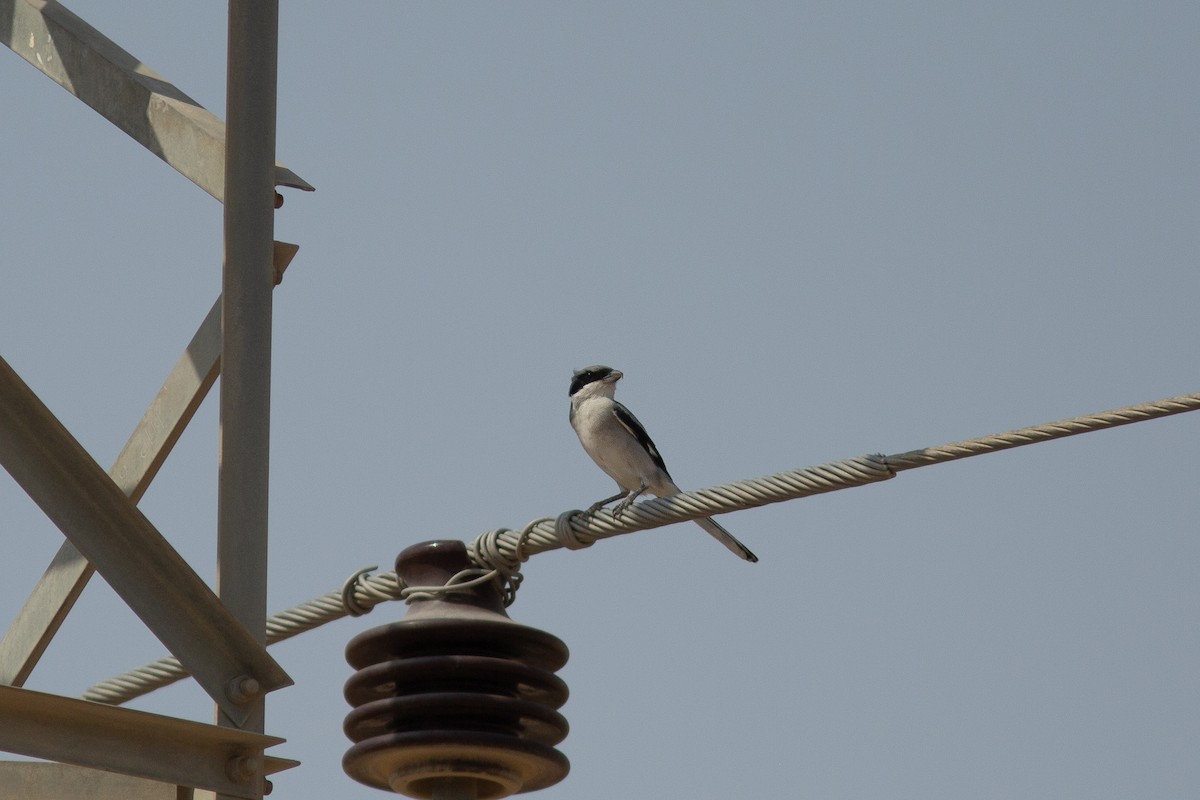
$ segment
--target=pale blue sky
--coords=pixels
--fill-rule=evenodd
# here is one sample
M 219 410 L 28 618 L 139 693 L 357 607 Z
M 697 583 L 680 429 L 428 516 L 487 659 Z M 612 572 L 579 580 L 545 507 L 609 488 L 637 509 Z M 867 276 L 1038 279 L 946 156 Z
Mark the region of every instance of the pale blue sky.
M 282 3 L 278 157 L 318 189 L 286 193 L 275 234 L 301 248 L 275 298 L 271 610 L 336 589 L 347 575 L 427 538 L 464 538 L 591 503 L 613 490 L 581 450 L 566 420 L 570 371 L 600 361 L 626 371 L 619 395 L 647 425 L 681 486 L 697 488 L 872 452 L 891 453 L 1199 390 L 1195 351 L 1200 209 L 1200 8 L 1193 3 L 377 3 Z M 1200 661 L 1196 445 L 1200 416 L 1187 415 L 913 472 L 875 486 L 723 517 L 762 562 L 744 565 L 692 525 L 678 526 L 533 558 L 512 616 L 567 642 L 571 776 L 539 798 L 1192 798 L 1200 781 Z M 0 351 L 106 468 L 220 290 L 220 205 L 11 53 L 0 54 L 0 179 L 4 200 Z M 277 777 L 275 799 L 384 797 L 341 773 L 345 643 L 357 632 L 399 618 L 404 607 L 393 604 L 302 636 L 273 650 L 298 685 L 270 696 L 267 727 L 304 766 Z M 66 5 L 219 115 L 224 114 L 224 4 L 74 1 Z M 29 685 L 69 694 L 165 653 L 101 581 L 94 581 Z M 217 444 L 214 392 L 141 505 L 204 577 L 213 576 Z M 7 553 L 0 571 L 0 612 L 15 614 L 61 537 L 7 478 L 0 485 Z M 203 692 L 186 683 L 134 703 L 137 708 L 210 719 Z

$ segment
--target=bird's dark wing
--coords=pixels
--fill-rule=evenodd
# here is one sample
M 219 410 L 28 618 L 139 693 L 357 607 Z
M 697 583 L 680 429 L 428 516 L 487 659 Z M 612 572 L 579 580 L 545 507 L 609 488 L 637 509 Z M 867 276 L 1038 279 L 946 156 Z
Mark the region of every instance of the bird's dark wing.
M 646 450 L 656 465 L 666 474 L 670 477 L 663 459 L 655 445 L 642 425 L 632 413 L 619 402 L 614 401 L 614 413 L 621 425 L 627 429 Z

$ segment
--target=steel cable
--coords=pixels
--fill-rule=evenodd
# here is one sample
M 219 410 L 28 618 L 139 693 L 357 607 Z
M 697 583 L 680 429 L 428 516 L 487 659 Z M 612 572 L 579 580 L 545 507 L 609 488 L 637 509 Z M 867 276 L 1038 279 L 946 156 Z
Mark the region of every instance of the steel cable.
M 532 554 L 560 548 L 581 549 L 601 539 L 707 516 L 741 510 L 890 479 L 901 471 L 1200 409 L 1200 392 L 943 445 L 891 455 L 867 455 L 633 504 L 618 518 L 603 510 L 590 517 L 577 510 L 533 521 L 522 530 L 497 529 L 480 535 L 467 547 L 475 563 L 506 581 L 510 597 L 519 583 L 521 564 Z M 360 571 L 339 591 L 331 592 L 272 616 L 267 623 L 267 641 L 270 645 L 349 615 L 365 614 L 381 602 L 403 598 L 405 591 L 392 571 L 369 577 Z M 118 705 L 189 676 L 175 657 L 166 657 L 88 688 L 83 699 Z

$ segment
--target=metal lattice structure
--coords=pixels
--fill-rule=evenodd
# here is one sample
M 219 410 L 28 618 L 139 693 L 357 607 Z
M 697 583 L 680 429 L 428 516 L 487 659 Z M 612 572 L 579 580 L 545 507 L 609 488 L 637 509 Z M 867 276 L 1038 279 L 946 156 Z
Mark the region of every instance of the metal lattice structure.
M 77 797 L 79 785 L 93 798 L 191 796 L 198 788 L 220 797 L 261 798 L 268 786 L 266 776 L 297 763 L 263 753 L 283 740 L 264 734 L 265 695 L 292 682 L 265 648 L 267 515 L 272 288 L 299 248 L 273 240 L 277 185 L 312 190 L 302 178 L 274 161 L 278 9 L 276 0 L 230 0 L 226 123 L 63 6 L 51 0 L 0 0 L 0 33 L 5 45 L 225 205 L 223 291 L 109 471 L 104 472 L 7 363 L 0 360 L 0 462 L 67 538 L 0 644 L 0 749 L 60 764 L 7 764 L 0 771 L 0 795 L 10 779 L 38 797 Z M 210 725 L 27 690 L 24 684 L 90 577 L 97 570 L 212 698 L 218 710 L 218 724 Z M 218 576 L 214 593 L 137 508 L 137 504 L 219 374 L 221 434 L 217 521 Z M 99 780 L 93 770 L 123 774 Z

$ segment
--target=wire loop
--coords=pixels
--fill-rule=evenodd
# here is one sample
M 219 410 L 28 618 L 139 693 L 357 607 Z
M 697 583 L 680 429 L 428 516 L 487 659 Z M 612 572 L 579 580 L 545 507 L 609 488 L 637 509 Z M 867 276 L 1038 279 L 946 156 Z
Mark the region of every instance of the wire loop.
M 506 539 L 505 534 L 513 534 L 512 530 L 506 528 L 494 529 L 479 536 L 468 545 L 468 553 L 471 560 L 488 570 L 486 577 L 497 581 L 499 590 L 505 607 L 510 606 L 515 600 L 517 592 L 524 578 L 519 569 L 529 556 L 525 551 L 525 547 L 532 532 L 537 526 L 550 521 L 549 517 L 535 519 L 527 524 L 517 536 L 512 545 L 512 554 L 508 554 L 504 546 Z
M 448 594 L 468 591 L 493 579 L 496 571 L 477 568 L 470 568 L 461 571 L 452 576 L 443 586 L 409 586 L 401 589 L 401 597 L 408 603 L 420 600 L 432 600 Z
M 378 569 L 377 564 L 357 571 L 347 578 L 341 589 L 341 598 L 342 604 L 349 616 L 356 617 L 362 616 L 369 613 L 375 605 L 365 606 L 360 603 L 355 596 L 355 592 L 361 583 L 363 577 Z
M 554 530 L 555 536 L 564 548 L 571 550 L 578 550 L 592 546 L 595 542 L 594 538 L 584 539 L 575 531 L 571 524 L 572 518 L 577 515 L 587 515 L 582 510 L 574 509 L 561 514 L 555 519 Z

